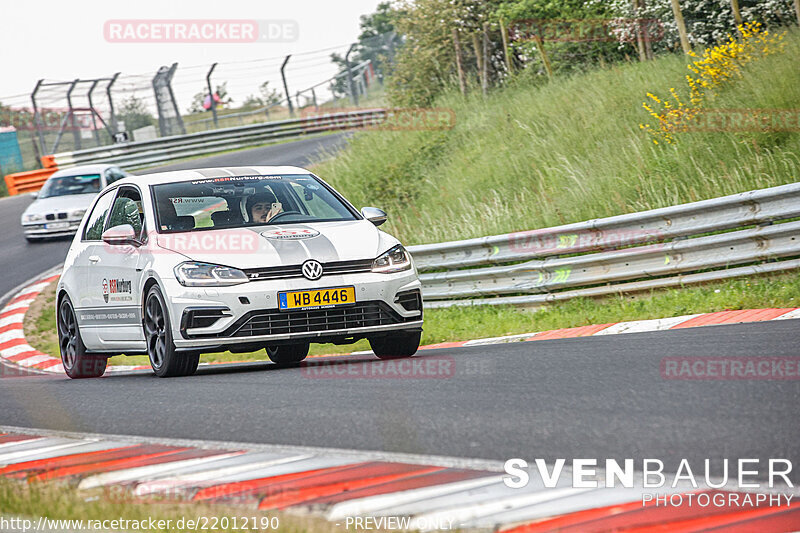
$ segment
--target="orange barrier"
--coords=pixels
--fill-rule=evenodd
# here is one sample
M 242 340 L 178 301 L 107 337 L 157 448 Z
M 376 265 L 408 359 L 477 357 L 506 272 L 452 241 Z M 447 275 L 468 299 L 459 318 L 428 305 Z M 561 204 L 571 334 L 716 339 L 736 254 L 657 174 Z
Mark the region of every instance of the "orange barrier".
M 4 178 L 9 195 L 16 195 L 24 193 L 28 193 L 38 191 L 44 184 L 49 177 L 59 169 L 55 166 L 52 167 L 36 170 L 11 174 L 6 175 Z

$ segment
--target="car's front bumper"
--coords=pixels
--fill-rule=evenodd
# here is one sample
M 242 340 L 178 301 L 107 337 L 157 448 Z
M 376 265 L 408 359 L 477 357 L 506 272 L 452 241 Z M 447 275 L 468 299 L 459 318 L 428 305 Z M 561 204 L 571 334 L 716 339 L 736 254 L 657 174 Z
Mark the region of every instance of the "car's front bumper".
M 264 345 L 291 342 L 346 342 L 350 339 L 373 336 L 405 330 L 420 330 L 422 326 L 421 285 L 415 272 L 412 270 L 395 274 L 361 273 L 325 276 L 314 282 L 301 278 L 250 282 L 229 287 L 201 288 L 182 287 L 175 279 L 164 283 L 171 310 L 174 343 L 178 349 L 196 349 L 210 347 L 227 347 L 241 345 Z M 356 304 L 318 309 L 284 311 L 278 310 L 278 292 L 353 286 L 356 294 Z M 192 327 L 195 314 L 219 315 L 209 327 Z M 418 306 L 410 303 L 408 295 L 414 292 L 420 294 Z
M 30 239 L 41 238 L 46 238 L 68 236 L 74 235 L 78 230 L 81 220 L 71 220 L 69 221 L 56 221 L 31 224 L 23 224 L 23 230 L 25 237 Z

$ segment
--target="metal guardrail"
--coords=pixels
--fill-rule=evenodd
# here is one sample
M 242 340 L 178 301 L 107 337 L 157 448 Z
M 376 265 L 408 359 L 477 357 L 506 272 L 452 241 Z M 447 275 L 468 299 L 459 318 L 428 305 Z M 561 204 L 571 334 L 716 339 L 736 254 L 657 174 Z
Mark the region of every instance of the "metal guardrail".
M 385 117 L 385 111 L 381 109 L 365 109 L 367 110 L 328 114 L 317 117 L 312 117 L 218 129 L 209 131 L 136 142 L 100 147 L 77 151 L 60 153 L 52 156 L 59 168 L 66 168 L 77 165 L 104 163 L 116 164 L 130 170 L 172 161 L 183 158 L 212 154 L 230 150 L 261 145 L 301 136 L 340 130 L 356 129 L 374 124 Z
M 419 269 L 427 307 L 445 307 L 453 305 L 500 304 L 533 305 L 576 297 L 627 292 L 728 278 L 763 271 L 773 271 L 797 268 L 799 262 L 786 259 L 800 256 L 800 221 L 784 222 L 800 216 L 800 182 L 698 202 L 551 228 L 467 240 L 409 247 Z M 750 266 L 761 262 L 770 262 L 766 265 Z

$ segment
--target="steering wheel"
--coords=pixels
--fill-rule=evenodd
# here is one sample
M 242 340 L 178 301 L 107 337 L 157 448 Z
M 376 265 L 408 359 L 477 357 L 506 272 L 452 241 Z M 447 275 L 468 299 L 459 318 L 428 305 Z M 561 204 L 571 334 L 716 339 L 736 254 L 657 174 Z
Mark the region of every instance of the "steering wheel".
M 294 210 L 290 211 L 284 211 L 274 216 L 266 222 L 270 223 L 285 215 L 296 214 L 301 215 L 303 214 L 299 211 Z

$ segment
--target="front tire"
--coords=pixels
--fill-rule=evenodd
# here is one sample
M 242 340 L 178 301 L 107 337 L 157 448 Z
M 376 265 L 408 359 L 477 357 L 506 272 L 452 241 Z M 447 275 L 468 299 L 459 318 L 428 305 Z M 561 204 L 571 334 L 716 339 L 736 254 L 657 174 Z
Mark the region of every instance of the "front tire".
M 278 364 L 287 364 L 298 363 L 302 361 L 307 357 L 310 347 L 309 343 L 302 343 L 300 344 L 269 346 L 266 349 L 267 354 L 271 361 Z
M 159 377 L 174 377 L 191 375 L 196 372 L 199 362 L 200 353 L 188 353 L 184 354 L 177 352 L 173 341 L 171 324 L 163 296 L 159 286 L 155 285 L 149 290 L 145 299 L 144 312 L 144 330 L 148 354 L 153 372 Z
M 375 355 L 381 359 L 390 359 L 407 358 L 413 356 L 418 350 L 421 340 L 421 332 L 405 332 L 398 334 L 393 334 L 369 339 L 370 344 Z
M 72 379 L 96 378 L 104 375 L 107 365 L 107 357 L 89 354 L 82 340 L 75 313 L 70 298 L 65 295 L 59 306 L 57 317 L 57 327 L 62 363 L 66 373 Z

